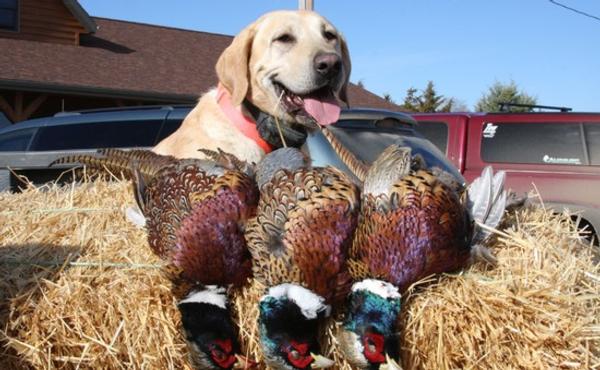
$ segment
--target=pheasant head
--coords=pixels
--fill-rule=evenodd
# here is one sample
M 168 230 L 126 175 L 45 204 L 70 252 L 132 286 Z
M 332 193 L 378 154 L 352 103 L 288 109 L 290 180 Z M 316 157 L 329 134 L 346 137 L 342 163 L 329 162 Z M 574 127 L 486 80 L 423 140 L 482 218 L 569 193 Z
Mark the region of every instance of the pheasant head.
M 365 279 L 353 285 L 349 298 L 349 307 L 343 324 L 338 331 L 338 341 L 346 359 L 355 367 L 369 369 L 396 369 L 400 366 L 393 360 L 399 357 L 399 350 L 397 320 L 401 306 L 400 302 L 401 296 L 396 287 L 389 283 L 380 280 L 370 279 Z
M 275 369 L 295 370 L 299 369 L 324 368 L 333 365 L 332 361 L 314 353 L 319 353 L 319 346 L 316 334 L 322 319 L 330 315 L 330 306 L 326 304 L 323 298 L 307 289 L 295 284 L 280 284 L 269 289 L 267 294 L 261 300 L 259 306 L 260 338 L 266 364 Z
M 227 308 L 227 297 L 225 288 L 216 286 L 205 286 L 204 288 L 192 292 L 178 304 L 181 316 L 190 355 L 190 359 L 195 368 L 217 370 L 252 367 L 253 363 L 241 355 L 240 345 L 237 338 L 237 331 Z

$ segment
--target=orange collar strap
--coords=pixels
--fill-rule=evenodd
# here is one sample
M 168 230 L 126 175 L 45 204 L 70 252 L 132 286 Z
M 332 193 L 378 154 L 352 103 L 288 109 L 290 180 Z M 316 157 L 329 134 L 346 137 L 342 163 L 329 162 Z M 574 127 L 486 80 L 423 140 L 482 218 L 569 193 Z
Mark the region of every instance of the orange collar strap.
M 243 114 L 240 107 L 233 106 L 230 93 L 224 87 L 220 82 L 217 89 L 217 101 L 220 107 L 231 123 L 236 126 L 236 128 L 246 136 L 256 142 L 266 154 L 272 151 L 273 147 L 263 139 L 261 138 L 254 121 Z

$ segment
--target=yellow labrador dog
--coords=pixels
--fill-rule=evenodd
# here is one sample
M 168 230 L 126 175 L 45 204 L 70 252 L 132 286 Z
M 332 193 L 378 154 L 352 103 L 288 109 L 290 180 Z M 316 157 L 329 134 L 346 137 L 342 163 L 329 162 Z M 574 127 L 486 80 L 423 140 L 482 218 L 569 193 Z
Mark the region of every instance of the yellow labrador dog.
M 196 106 L 187 116 L 178 130 L 162 141 L 153 149 L 156 153 L 175 156 L 179 158 L 202 157 L 198 149 L 221 149 L 247 161 L 257 162 L 269 151 L 285 143 L 292 146 L 300 146 L 304 141 L 307 129 L 336 122 L 339 118 L 340 102 L 348 103 L 346 91 L 351 66 L 346 42 L 337 29 L 323 17 L 312 11 L 276 11 L 264 15 L 239 33 L 221 55 L 216 66 L 220 86 L 203 95 Z

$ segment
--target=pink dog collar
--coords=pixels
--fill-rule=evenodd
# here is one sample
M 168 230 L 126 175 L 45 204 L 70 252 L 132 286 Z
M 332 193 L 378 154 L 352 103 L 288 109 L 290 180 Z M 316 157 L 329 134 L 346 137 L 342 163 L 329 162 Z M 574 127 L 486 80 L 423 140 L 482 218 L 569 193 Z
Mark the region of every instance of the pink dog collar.
M 261 138 L 257 129 L 254 121 L 244 115 L 240 109 L 233 106 L 231 99 L 231 95 L 223 85 L 219 82 L 217 90 L 217 101 L 222 110 L 227 117 L 238 129 L 241 132 L 246 136 L 256 142 L 263 150 L 265 154 L 270 152 L 274 149 L 271 145 Z

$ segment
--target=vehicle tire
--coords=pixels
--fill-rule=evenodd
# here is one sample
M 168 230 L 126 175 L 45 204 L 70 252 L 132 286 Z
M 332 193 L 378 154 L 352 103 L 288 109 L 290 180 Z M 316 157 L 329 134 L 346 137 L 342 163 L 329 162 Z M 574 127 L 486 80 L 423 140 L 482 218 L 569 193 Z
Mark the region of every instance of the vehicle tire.
M 8 170 L 0 170 L 0 191 L 10 191 L 11 189 L 11 172 Z
M 576 216 L 572 216 L 573 221 L 576 223 L 580 235 L 586 240 L 596 246 L 599 246 L 598 232 L 594 228 L 592 224 L 587 220 L 583 218 Z

